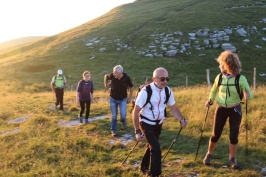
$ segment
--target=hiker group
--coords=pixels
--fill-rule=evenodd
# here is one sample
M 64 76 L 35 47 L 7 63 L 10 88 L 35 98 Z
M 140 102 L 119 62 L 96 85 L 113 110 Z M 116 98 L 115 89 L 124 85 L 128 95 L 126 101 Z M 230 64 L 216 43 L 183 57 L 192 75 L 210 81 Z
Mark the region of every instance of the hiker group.
M 82 75 L 83 79 L 78 82 L 76 90 L 76 101 L 80 106 L 80 111 L 78 117 L 80 123 L 83 123 L 83 119 L 86 124 L 89 123 L 88 118 L 89 118 L 90 110 L 90 106 L 94 99 L 93 93 L 94 89 L 93 83 L 90 79 L 90 72 L 88 71 L 84 71 Z M 54 105 L 55 103 L 55 107 L 57 110 L 59 105 L 59 110 L 64 110 L 63 108 L 63 104 L 64 88 L 66 88 L 67 84 L 65 76 L 63 76 L 63 72 L 62 70 L 58 70 L 56 76 L 53 76 L 52 80 L 50 85 L 53 93 L 54 91 L 56 99 Z M 86 106 L 86 110 L 85 117 L 82 116 L 85 110 Z
M 125 73 L 121 65 L 118 65 L 113 68 L 113 72 L 104 76 L 104 86 L 110 90 L 110 96 L 109 100 L 111 113 L 110 124 L 111 136 L 117 136 L 117 121 L 118 109 L 120 112 L 121 129 L 127 129 L 127 104 L 133 102 L 132 117 L 135 135 L 137 142 L 130 152 L 131 153 L 137 143 L 145 139 L 147 143 L 143 158 L 140 165 L 140 169 L 143 174 L 148 176 L 155 177 L 160 176 L 162 172 L 161 168 L 162 158 L 160 145 L 158 141 L 162 130 L 162 125 L 165 118 L 165 113 L 166 105 L 168 105 L 173 115 L 181 125 L 181 128 L 177 136 L 178 136 L 182 129 L 188 125 L 188 119 L 184 118 L 176 104 L 174 93 L 167 84 L 170 80 L 167 69 L 160 67 L 155 69 L 152 76 L 152 82 L 141 87 L 136 97 L 133 99 L 134 86 L 129 75 Z M 229 159 L 230 167 L 234 169 L 238 168 L 238 164 L 236 160 L 236 155 L 238 144 L 238 140 L 239 130 L 242 118 L 242 114 L 241 101 L 244 97 L 246 100 L 254 98 L 246 78 L 240 74 L 241 70 L 241 63 L 236 53 L 225 51 L 220 54 L 217 60 L 221 73 L 216 77 L 208 98 L 205 104 L 207 111 L 205 121 L 206 120 L 209 108 L 216 100 L 217 104 L 214 117 L 212 137 L 210 137 L 208 149 L 205 157 L 202 162 L 206 165 L 210 165 L 214 150 L 221 135 L 228 117 L 230 130 Z M 89 80 L 90 72 L 83 72 L 84 79 L 79 82 L 77 89 L 77 99 L 80 103 L 81 109 L 79 117 L 81 123 L 81 119 L 86 103 L 86 113 L 85 122 L 88 122 L 90 104 L 93 100 L 93 83 Z M 57 78 L 58 80 L 62 71 L 58 69 L 58 76 L 52 80 L 52 88 L 55 92 L 57 98 L 55 105 L 60 105 L 59 109 L 63 109 L 62 92 L 63 94 L 63 84 L 67 83 L 65 79 L 62 75 L 60 85 L 55 83 Z M 83 98 L 84 89 L 87 90 Z M 172 146 L 171 144 L 166 156 Z M 129 94 L 126 93 L 129 88 Z

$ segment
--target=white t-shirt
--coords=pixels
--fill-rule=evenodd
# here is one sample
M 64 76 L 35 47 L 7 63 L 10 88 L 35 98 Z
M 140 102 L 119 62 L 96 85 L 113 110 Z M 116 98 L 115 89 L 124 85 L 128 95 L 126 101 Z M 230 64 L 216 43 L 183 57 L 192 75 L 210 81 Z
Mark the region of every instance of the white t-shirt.
M 164 111 L 167 103 L 170 107 L 171 106 L 175 104 L 174 95 L 171 89 L 168 86 L 170 96 L 168 101 L 165 105 L 164 103 L 166 99 L 165 88 L 161 89 L 154 85 L 154 83 L 152 83 L 150 84 L 152 91 L 152 93 L 150 101 L 152 103 L 152 107 L 150 103 L 149 104 L 148 102 L 144 108 L 142 108 L 146 102 L 147 98 L 147 94 L 146 87 L 143 88 L 138 95 L 135 104 L 138 105 L 141 109 L 140 114 L 144 116 L 150 120 L 143 119 L 142 120 L 140 116 L 139 120 L 140 122 L 144 122 L 151 125 L 155 125 L 156 123 L 157 122 L 148 121 L 151 120 L 156 121 L 156 120 L 160 120 L 159 124 L 161 124 L 163 122 L 164 116 Z M 150 109 L 153 107 L 153 110 Z

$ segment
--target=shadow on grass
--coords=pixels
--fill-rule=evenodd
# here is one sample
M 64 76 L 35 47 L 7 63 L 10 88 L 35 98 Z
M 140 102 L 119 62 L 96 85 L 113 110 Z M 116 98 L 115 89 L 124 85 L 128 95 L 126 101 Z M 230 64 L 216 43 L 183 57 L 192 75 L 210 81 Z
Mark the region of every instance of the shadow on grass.
M 237 173 L 242 172 L 248 175 L 257 174 L 261 171 L 263 166 L 259 166 L 265 164 L 265 157 L 260 156 L 266 152 L 253 148 L 249 148 L 248 155 L 245 154 L 245 145 L 241 141 L 238 149 L 237 158 L 240 168 L 237 170 L 231 170 L 228 161 L 229 147 L 228 132 L 228 125 L 225 126 L 222 136 L 218 143 L 214 152 L 212 162 L 210 166 L 203 165 L 202 161 L 207 151 L 209 139 L 211 135 L 211 126 L 207 127 L 206 128 L 203 134 L 196 161 L 194 160 L 201 132 L 201 125 L 193 125 L 187 127 L 182 130 L 165 159 L 162 165 L 163 171 L 167 174 L 177 174 L 186 176 L 188 175 L 192 176 L 201 173 L 201 174 L 210 175 L 214 173 L 218 174 L 229 173 Z M 173 118 L 166 118 L 159 141 L 161 145 L 162 153 L 162 158 L 164 157 L 167 151 L 180 129 L 179 123 Z M 123 166 L 128 170 L 138 171 L 139 164 L 145 150 L 145 146 L 146 142 L 140 142 L 134 149 Z M 114 165 L 118 165 L 117 168 L 121 168 L 119 166 L 130 152 L 136 141 L 134 140 L 126 145 L 121 144 L 114 144 L 115 147 L 111 148 L 115 152 L 119 148 L 120 155 L 115 157 L 116 160 L 112 159 Z M 109 119 L 107 119 L 94 122 L 103 136 L 110 136 L 110 139 L 116 139 L 111 137 L 110 132 L 110 126 Z M 118 134 L 116 138 L 122 137 L 125 133 L 134 135 L 133 132 L 134 130 L 131 124 L 126 131 L 118 131 Z M 176 168 L 181 169 L 180 173 L 176 173 Z M 127 173 L 125 170 L 123 173 Z M 119 121 L 118 126 L 119 128 Z

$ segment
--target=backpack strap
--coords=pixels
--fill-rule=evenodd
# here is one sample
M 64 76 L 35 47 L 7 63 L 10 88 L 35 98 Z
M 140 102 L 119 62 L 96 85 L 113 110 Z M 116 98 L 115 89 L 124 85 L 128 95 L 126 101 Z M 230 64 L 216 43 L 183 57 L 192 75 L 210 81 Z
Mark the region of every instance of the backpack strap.
M 164 103 L 165 105 L 167 103 L 171 94 L 170 92 L 169 94 L 169 89 L 167 85 L 165 88 L 166 99 Z
M 218 83 L 218 87 L 221 85 L 222 81 L 222 73 L 220 73 Z
M 235 86 L 237 91 L 239 95 L 240 100 L 244 99 L 243 98 L 243 92 L 241 92 L 239 84 L 240 77 L 241 75 L 240 74 L 236 76 L 235 79 Z
M 146 88 L 147 93 L 147 97 L 146 102 L 143 106 L 144 107 L 149 103 L 150 103 L 151 96 L 152 94 L 152 90 L 150 85 L 147 85 Z

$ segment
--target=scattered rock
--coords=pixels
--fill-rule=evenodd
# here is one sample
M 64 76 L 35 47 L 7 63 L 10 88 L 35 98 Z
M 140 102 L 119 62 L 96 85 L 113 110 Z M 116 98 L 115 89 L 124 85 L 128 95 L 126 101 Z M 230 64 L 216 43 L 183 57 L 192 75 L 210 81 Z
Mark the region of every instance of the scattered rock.
M 247 43 L 251 41 L 249 39 L 245 39 L 244 38 L 243 42 Z
M 22 131 L 18 128 L 17 128 L 13 130 L 3 131 L 1 133 L 2 135 L 6 135 L 12 133 L 16 133 Z
M 110 145 L 118 142 L 124 145 L 125 146 L 130 142 L 134 140 L 134 139 L 133 135 L 128 134 L 124 134 L 124 135 L 121 136 L 123 137 L 114 138 L 116 139 L 111 139 L 108 144 Z
M 201 56 L 199 57 L 204 56 L 207 54 L 200 54 L 197 56 Z
M 106 48 L 100 48 L 99 51 L 102 52 L 106 50 Z
M 210 29 L 203 29 L 205 30 L 199 29 L 196 33 L 197 36 L 204 37 L 210 35 L 208 34 L 209 30 Z
M 63 120 L 59 122 L 58 123 L 59 126 L 62 127 L 70 127 L 75 126 L 80 124 L 80 121 L 77 119 L 73 120 L 68 120 L 70 121 Z M 91 122 L 99 119 L 103 119 L 109 116 L 105 115 L 102 115 L 104 116 L 98 116 L 89 118 L 88 121 Z
M 239 28 L 238 30 L 237 28 L 237 33 L 241 36 L 246 37 L 247 33 L 244 29 L 245 28 Z
M 189 33 L 187 34 L 191 37 L 195 37 L 196 35 L 196 33 Z
M 92 46 L 94 44 L 92 43 L 88 43 L 84 45 L 88 46 Z
M 156 57 L 162 58 L 163 56 L 163 54 L 159 54 L 156 53 L 152 54 Z
M 29 118 L 31 117 L 29 116 L 22 116 L 24 117 L 20 117 L 13 120 L 11 120 L 7 122 L 8 124 L 15 123 L 19 123 L 24 121 Z
M 149 57 L 153 58 L 153 54 L 146 54 L 145 57 Z
M 213 44 L 213 48 L 218 48 L 220 45 L 221 44 Z
M 226 34 L 232 34 L 232 29 L 226 29 L 224 30 Z
M 166 54 L 164 55 L 171 57 L 175 56 L 177 54 L 177 50 L 169 50 L 171 51 L 166 51 Z
M 236 52 L 236 48 L 229 43 L 224 43 L 223 45 L 222 43 L 222 48 L 225 50 L 233 52 Z

